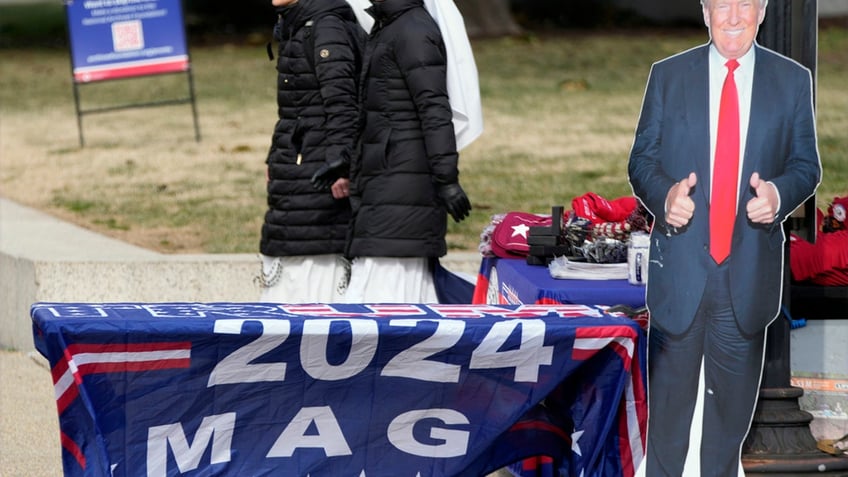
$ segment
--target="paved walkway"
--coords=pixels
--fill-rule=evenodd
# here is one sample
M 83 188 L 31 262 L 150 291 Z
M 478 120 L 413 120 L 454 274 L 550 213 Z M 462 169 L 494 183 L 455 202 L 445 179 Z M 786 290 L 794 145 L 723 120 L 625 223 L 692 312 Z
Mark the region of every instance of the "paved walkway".
M 0 350 L 0 477 L 58 477 L 62 475 L 61 455 L 58 420 L 51 377 L 46 360 L 34 351 L 32 356 L 25 352 Z

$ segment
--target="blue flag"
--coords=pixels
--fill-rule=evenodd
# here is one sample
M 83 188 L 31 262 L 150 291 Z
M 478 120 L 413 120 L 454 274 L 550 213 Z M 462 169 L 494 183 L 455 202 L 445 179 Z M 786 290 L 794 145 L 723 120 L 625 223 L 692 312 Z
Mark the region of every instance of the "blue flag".
M 59 417 L 65 476 L 201 476 L 420 477 L 485 475 L 505 466 L 527 466 L 521 475 L 543 475 L 531 463 L 544 462 L 560 476 L 632 476 L 643 454 L 646 414 L 643 330 L 629 318 L 607 313 L 604 308 L 579 305 L 428 305 L 408 304 L 338 305 L 286 305 L 259 303 L 38 303 L 32 306 L 35 345 L 50 362 Z

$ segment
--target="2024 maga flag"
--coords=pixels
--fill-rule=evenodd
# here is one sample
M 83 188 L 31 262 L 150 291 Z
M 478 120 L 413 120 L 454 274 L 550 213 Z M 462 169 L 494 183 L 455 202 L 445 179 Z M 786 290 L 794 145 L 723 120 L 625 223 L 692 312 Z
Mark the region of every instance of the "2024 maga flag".
M 561 476 L 632 476 L 643 455 L 646 418 L 644 375 L 645 344 L 642 329 L 627 318 L 608 315 L 600 308 L 577 305 L 282 305 L 239 303 L 116 303 L 108 304 L 36 303 L 31 310 L 36 348 L 50 361 L 60 424 L 65 476 L 213 476 L 414 477 L 477 476 L 543 454 Z

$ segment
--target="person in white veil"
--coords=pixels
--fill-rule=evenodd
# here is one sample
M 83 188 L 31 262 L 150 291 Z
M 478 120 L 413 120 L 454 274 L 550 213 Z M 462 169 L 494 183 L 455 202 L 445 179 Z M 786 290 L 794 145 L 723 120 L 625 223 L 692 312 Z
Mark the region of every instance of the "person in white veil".
M 346 302 L 384 302 L 429 303 L 439 302 L 432 276 L 440 258 L 446 254 L 447 214 L 458 222 L 468 216 L 472 205 L 459 183 L 458 151 L 478 137 L 483 130 L 476 70 L 461 16 L 451 0 L 440 0 L 421 0 L 374 0 L 366 10 L 371 22 L 364 16 L 359 0 L 350 0 L 362 25 L 370 34 L 363 60 L 362 99 L 364 124 L 359 158 L 351 166 L 351 200 L 353 212 L 347 255 L 353 258 L 350 281 L 345 297 Z
M 483 133 L 483 117 L 479 89 L 478 73 L 471 46 L 462 15 L 453 0 L 424 0 L 424 6 L 434 19 L 439 27 L 445 44 L 447 56 L 447 86 L 458 150 L 463 150 Z M 366 11 L 371 5 L 371 0 L 347 0 L 353 9 L 357 19 L 366 32 L 370 32 L 374 24 L 374 19 Z

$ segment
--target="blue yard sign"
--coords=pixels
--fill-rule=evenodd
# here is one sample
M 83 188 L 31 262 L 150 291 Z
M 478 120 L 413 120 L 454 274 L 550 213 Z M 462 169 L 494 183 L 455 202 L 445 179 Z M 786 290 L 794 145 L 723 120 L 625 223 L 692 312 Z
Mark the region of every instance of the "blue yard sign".
M 100 113 L 138 107 L 163 106 L 191 103 L 196 141 L 200 140 L 193 81 L 183 19 L 181 0 L 65 0 L 65 6 L 69 37 L 74 96 L 78 122 L 80 146 L 84 146 L 82 126 L 82 117 L 87 114 Z M 122 104 L 88 109 L 81 107 L 80 90 L 82 86 L 103 81 L 148 76 L 169 73 L 185 73 L 188 80 L 188 96 L 184 97 L 147 102 Z
M 185 36 L 180 0 L 67 0 L 66 11 L 71 48 L 72 66 L 74 81 L 80 83 L 156 74 L 181 72 L 189 70 L 189 59 Z

